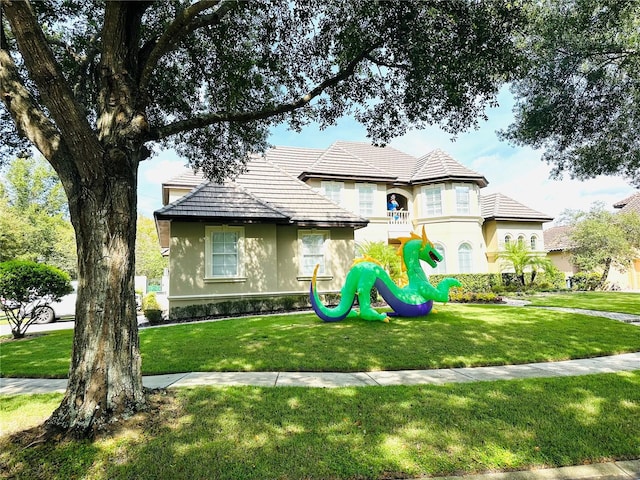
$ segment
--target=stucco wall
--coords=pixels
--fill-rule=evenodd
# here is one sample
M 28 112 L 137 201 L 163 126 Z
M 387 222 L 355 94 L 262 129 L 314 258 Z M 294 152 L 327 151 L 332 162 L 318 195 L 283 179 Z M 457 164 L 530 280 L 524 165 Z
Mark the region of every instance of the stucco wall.
M 205 262 L 206 223 L 171 222 L 171 232 L 169 300 L 170 308 L 195 304 L 246 298 L 278 296 L 308 293 L 310 275 L 300 275 L 298 230 L 309 230 L 292 226 L 260 225 L 244 225 L 244 270 L 241 278 L 229 279 L 206 279 Z M 353 230 L 349 228 L 317 229 L 328 234 L 326 257 L 326 274 L 319 277 L 318 284 L 320 290 L 328 292 L 339 291 L 354 257 L 354 247 Z
M 486 244 L 488 271 L 492 273 L 497 273 L 501 271 L 502 264 L 498 259 L 498 253 L 504 250 L 504 240 L 507 234 L 511 236 L 512 241 L 516 242 L 520 236 L 524 237 L 527 247 L 531 247 L 531 238 L 534 234 L 536 238 L 536 252 L 545 252 L 542 222 L 509 222 L 490 220 L 485 222 L 482 227 L 484 237 Z

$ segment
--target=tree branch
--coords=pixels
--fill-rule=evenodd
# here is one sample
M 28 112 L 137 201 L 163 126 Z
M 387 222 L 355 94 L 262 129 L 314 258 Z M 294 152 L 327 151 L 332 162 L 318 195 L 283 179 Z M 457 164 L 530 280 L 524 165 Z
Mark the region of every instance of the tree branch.
M 163 139 L 178 133 L 208 126 L 216 123 L 229 122 L 247 123 L 252 121 L 261 120 L 292 112 L 305 106 L 328 89 L 338 84 L 353 75 L 358 64 L 368 56 L 378 45 L 372 45 L 363 50 L 350 61 L 346 66 L 333 76 L 324 80 L 306 94 L 291 102 L 259 110 L 244 112 L 217 112 L 199 116 L 195 116 L 188 119 L 179 121 L 157 128 L 151 129 L 147 140 L 156 140 Z
M 167 28 L 151 50 L 141 71 L 139 83 L 139 91 L 146 95 L 152 74 L 161 58 L 167 53 L 174 49 L 175 47 L 183 38 L 197 29 L 220 20 L 231 8 L 237 4 L 237 0 L 202 0 L 182 11 Z M 209 14 L 198 17 L 198 14 L 205 10 L 217 6 L 216 10 Z
M 388 62 L 374 57 L 371 55 L 367 54 L 366 59 L 370 61 L 374 64 L 378 66 L 391 68 L 396 69 L 405 70 L 409 70 L 411 66 L 409 64 L 403 63 Z
M 2 0 L 2 6 L 20 49 L 25 64 L 43 99 L 59 133 L 56 144 L 62 139 L 74 139 L 74 141 L 65 141 L 70 153 L 77 159 L 87 160 L 102 149 L 80 107 L 76 102 L 70 88 L 65 79 L 33 11 L 29 3 L 6 0 Z M 41 128 L 45 125 L 42 121 L 36 122 L 32 118 L 29 122 L 19 119 L 20 125 Z M 34 137 L 45 132 L 31 132 Z M 8 52 L 2 52 L 10 59 Z M 20 98 L 24 100 L 24 91 Z M 44 155 L 47 159 L 51 160 L 50 156 Z M 18 90 L 14 85 L 13 92 Z M 51 121 L 47 119 L 50 127 Z M 7 58 L 3 61 L 6 65 Z
M 68 152 L 59 132 L 55 125 L 44 113 L 23 83 L 16 66 L 8 50 L 3 48 L 0 52 L 0 96 L 15 123 L 18 132 L 29 140 L 51 164 L 54 169 L 59 173 L 61 168 L 65 168 L 63 161 Z

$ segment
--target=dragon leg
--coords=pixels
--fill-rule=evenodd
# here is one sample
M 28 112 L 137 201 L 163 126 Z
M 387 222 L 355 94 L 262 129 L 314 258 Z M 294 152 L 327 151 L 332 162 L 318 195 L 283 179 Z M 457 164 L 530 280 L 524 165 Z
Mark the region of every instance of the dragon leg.
M 381 321 L 388 322 L 387 313 L 380 313 L 373 308 L 371 304 L 371 291 L 373 284 L 370 285 L 366 284 L 360 286 L 357 291 L 358 302 L 360 306 L 359 317 L 365 320 L 372 321 Z

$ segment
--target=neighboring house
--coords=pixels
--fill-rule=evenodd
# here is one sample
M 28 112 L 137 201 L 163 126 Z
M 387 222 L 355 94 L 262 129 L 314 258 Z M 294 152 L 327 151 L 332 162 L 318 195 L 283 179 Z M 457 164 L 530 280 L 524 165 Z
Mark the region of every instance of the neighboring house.
M 544 239 L 545 245 L 548 251 L 547 255 L 555 266 L 568 278 L 575 274 L 579 270 L 572 264 L 570 251 L 572 247 L 570 238 L 571 230 L 571 226 L 555 226 L 544 231 Z M 612 267 L 607 278 L 608 285 L 615 285 L 619 287 L 623 290 L 640 290 L 640 251 L 638 256 L 628 270 L 622 272 Z M 640 214 L 640 191 L 625 199 L 614 204 L 614 208 L 618 209 L 622 212 L 634 211 Z
M 629 269 L 625 272 L 620 272 L 613 268 L 608 277 L 609 284 L 617 285 L 624 290 L 640 290 L 640 250 L 637 255 Z M 636 192 L 630 196 L 614 204 L 614 208 L 618 209 L 622 212 L 629 212 L 633 211 L 640 215 L 640 192 Z
M 400 238 L 425 227 L 426 233 L 445 259 L 433 273 L 484 273 L 500 271 L 497 255 L 506 241 L 523 241 L 541 254 L 545 252 L 542 224 L 553 219 L 500 194 L 481 196 L 479 191 L 489 183 L 484 176 L 467 168 L 439 149 L 417 158 L 390 147 L 375 147 L 365 143 L 336 142 L 326 150 L 278 146 L 249 161 L 246 173 L 224 184 L 209 183 L 200 175 L 188 172 L 163 184 L 163 208 L 155 212 L 161 246 L 169 249 L 169 307 L 234 299 L 277 296 L 306 293 L 315 263 L 320 263 L 319 289 L 326 292 L 338 292 L 355 255 L 355 243 L 365 241 L 380 241 L 399 245 Z M 386 209 L 392 194 L 400 208 L 391 212 Z
M 572 245 L 570 238 L 571 230 L 571 226 L 555 226 L 544 230 L 544 239 L 545 245 L 548 251 L 547 256 L 556 267 L 568 278 L 572 277 L 577 272 L 577 268 L 572 264 L 571 259 L 570 252 Z

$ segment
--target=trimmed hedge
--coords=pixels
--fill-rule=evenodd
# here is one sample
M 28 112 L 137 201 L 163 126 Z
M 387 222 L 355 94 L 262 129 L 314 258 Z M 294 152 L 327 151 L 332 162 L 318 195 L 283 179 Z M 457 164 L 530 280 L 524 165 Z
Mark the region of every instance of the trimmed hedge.
M 170 308 L 169 319 L 174 322 L 189 319 L 201 319 L 261 313 L 283 312 L 311 308 L 307 294 L 277 297 L 257 298 L 225 301 L 216 303 L 196 304 L 187 306 Z M 332 294 L 331 299 L 327 298 L 326 301 L 330 303 L 337 296 Z
M 462 286 L 457 288 L 463 292 L 486 293 L 493 292 L 495 287 L 501 284 L 501 274 L 436 274 L 429 276 L 429 280 L 435 287 L 442 279 L 454 277 L 461 282 Z

